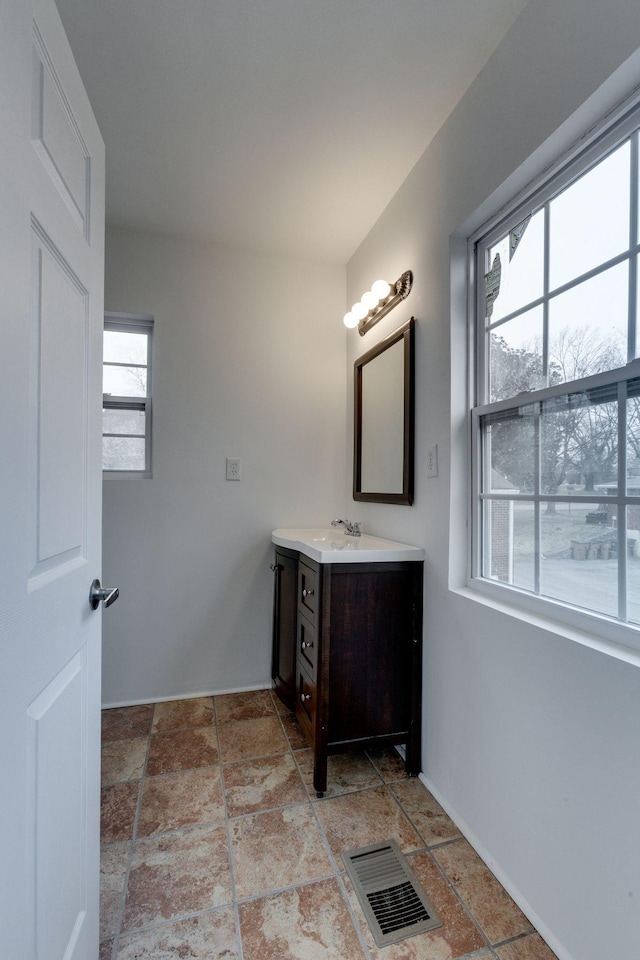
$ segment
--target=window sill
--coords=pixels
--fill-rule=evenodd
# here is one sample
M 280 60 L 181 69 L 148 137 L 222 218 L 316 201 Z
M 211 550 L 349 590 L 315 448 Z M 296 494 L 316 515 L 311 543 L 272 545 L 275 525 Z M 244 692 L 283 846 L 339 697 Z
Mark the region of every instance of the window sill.
M 633 665 L 640 668 L 640 630 L 613 622 L 596 614 L 587 614 L 549 600 L 529 595 L 515 588 L 493 584 L 488 581 L 472 579 L 463 587 L 451 587 L 451 592 L 492 609 L 521 622 L 580 644 L 598 652 Z
M 147 479 L 151 479 L 153 474 L 149 471 L 112 471 L 102 470 L 103 479 L 119 479 L 124 478 Z

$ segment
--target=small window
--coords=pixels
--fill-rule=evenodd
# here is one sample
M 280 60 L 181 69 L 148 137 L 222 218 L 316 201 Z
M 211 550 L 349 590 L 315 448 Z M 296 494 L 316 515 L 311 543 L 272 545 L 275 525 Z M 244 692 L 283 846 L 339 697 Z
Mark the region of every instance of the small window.
M 153 319 L 147 316 L 107 313 L 105 317 L 103 340 L 103 426 L 102 459 L 103 471 L 108 473 L 149 477 L 151 473 L 150 440 L 151 436 L 151 348 Z
M 526 595 L 564 615 L 571 610 L 635 628 L 640 626 L 640 367 L 637 335 L 640 312 L 640 110 L 636 108 L 548 179 L 472 242 L 475 278 L 475 401 L 472 412 L 473 501 L 472 584 L 513 597 Z

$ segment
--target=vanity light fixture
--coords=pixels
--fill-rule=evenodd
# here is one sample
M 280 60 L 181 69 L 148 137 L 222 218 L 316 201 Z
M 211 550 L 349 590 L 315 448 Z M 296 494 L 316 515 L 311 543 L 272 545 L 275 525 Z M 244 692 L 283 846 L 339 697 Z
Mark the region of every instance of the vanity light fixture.
M 397 305 L 409 295 L 413 282 L 413 271 L 408 270 L 392 285 L 383 280 L 376 280 L 370 291 L 365 292 L 359 302 L 355 304 L 342 320 L 347 328 L 358 327 L 358 332 L 362 336 Z

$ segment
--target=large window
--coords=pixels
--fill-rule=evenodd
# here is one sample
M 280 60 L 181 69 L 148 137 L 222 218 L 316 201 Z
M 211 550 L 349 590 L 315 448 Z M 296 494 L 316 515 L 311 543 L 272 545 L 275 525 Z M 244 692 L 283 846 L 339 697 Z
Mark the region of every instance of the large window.
M 103 349 L 103 471 L 120 474 L 150 476 L 151 470 L 151 345 L 153 326 L 152 317 L 110 313 L 105 315 Z
M 475 286 L 475 405 L 473 411 L 474 508 L 472 573 L 475 583 L 500 585 L 502 597 L 527 596 L 561 611 L 587 611 L 601 620 L 640 627 L 640 366 L 637 337 L 640 315 L 638 281 L 640 249 L 638 132 L 640 111 L 627 113 L 501 219 L 473 243 Z

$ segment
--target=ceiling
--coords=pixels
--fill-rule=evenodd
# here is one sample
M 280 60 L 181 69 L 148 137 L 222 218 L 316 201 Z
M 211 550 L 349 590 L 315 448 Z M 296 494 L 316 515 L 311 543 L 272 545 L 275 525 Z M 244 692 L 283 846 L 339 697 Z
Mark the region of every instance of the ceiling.
M 348 260 L 524 6 L 527 0 L 56 0 L 106 145 L 107 165 L 107 221 L 112 225 L 195 239 L 217 241 L 335 263 Z

